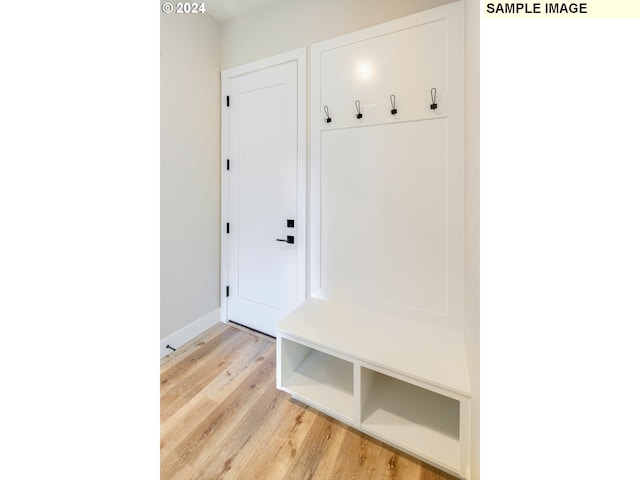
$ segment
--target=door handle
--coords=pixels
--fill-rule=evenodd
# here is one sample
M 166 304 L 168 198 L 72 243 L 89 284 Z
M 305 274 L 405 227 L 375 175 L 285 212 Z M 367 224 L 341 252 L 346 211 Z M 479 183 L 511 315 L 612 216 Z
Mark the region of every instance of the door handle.
M 276 239 L 276 241 L 285 242 L 289 244 L 294 244 L 294 236 L 288 235 L 286 239 Z

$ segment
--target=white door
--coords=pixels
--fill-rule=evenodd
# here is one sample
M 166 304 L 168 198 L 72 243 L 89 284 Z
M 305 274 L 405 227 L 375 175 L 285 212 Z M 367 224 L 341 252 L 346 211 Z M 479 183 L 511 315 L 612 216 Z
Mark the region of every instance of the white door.
M 227 231 L 228 273 L 227 319 L 273 336 L 276 324 L 304 298 L 305 247 L 304 242 L 304 173 L 305 153 L 300 147 L 299 137 L 306 134 L 299 124 L 298 61 L 291 61 L 229 78 L 227 85 L 229 95 L 228 120 L 228 169 L 225 173 L 228 181 L 228 226 L 223 222 L 223 229 Z

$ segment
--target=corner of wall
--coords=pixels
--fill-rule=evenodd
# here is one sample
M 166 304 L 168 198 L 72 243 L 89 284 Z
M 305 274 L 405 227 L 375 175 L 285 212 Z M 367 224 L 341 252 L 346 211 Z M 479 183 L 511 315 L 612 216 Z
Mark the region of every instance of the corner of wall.
M 479 226 L 480 212 L 479 202 L 480 198 L 480 48 L 480 7 L 478 2 L 473 2 L 466 0 L 465 4 L 465 275 L 464 334 L 471 391 L 471 480 L 480 480 L 480 263 L 480 230 Z

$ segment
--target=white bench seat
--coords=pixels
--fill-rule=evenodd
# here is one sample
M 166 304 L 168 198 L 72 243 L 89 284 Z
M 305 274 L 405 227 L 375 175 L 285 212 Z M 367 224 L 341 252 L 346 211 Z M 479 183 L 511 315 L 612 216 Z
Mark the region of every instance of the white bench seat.
M 297 338 L 346 356 L 379 366 L 396 373 L 466 396 L 470 395 L 463 336 L 459 333 L 401 318 L 377 313 L 346 304 L 314 298 L 309 298 L 275 327 L 277 332 L 291 338 Z

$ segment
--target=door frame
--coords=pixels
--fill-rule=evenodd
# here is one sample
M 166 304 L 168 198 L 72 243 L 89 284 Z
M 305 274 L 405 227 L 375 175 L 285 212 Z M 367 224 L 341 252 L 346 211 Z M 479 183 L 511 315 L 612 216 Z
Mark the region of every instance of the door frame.
M 226 104 L 226 99 L 229 94 L 229 83 L 234 78 L 264 69 L 291 62 L 297 63 L 297 169 L 297 216 L 296 220 L 297 250 L 297 270 L 296 274 L 297 286 L 296 299 L 298 304 L 304 301 L 307 295 L 307 140 L 306 112 L 307 104 L 307 75 L 306 46 L 277 55 L 221 71 L 221 152 L 220 170 L 221 187 L 220 264 L 221 268 L 220 287 L 220 322 L 228 323 L 227 297 L 226 292 L 228 283 L 229 263 L 229 238 L 226 232 L 226 223 L 230 221 L 230 181 L 229 172 L 226 168 L 230 150 L 230 114 Z

